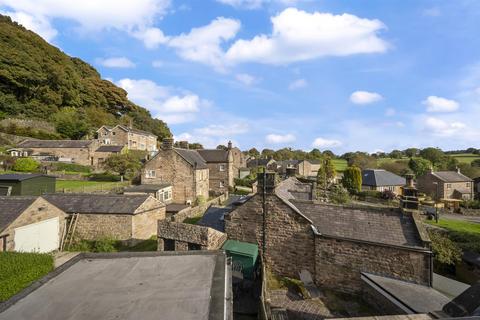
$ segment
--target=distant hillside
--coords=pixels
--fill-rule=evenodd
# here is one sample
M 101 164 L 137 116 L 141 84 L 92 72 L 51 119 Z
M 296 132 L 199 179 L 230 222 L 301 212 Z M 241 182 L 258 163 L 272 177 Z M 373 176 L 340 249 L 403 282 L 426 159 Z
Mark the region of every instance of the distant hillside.
M 126 91 L 116 86 L 109 81 L 101 79 L 100 75 L 92 66 L 77 58 L 70 57 L 55 47 L 49 44 L 36 34 L 13 22 L 9 17 L 0 15 L 0 120 L 6 118 L 21 118 L 43 120 L 50 122 L 54 125 L 58 134 L 45 134 L 46 137 L 79 139 L 86 134 L 90 134 L 103 124 L 132 123 L 134 127 L 154 133 L 161 138 L 172 134 L 164 121 L 152 118 L 148 110 L 137 105 L 128 100 Z M 33 136 L 42 136 L 45 132 L 21 132 Z M 15 127 L 8 128 L 1 125 L 0 130 L 6 132 L 15 131 Z

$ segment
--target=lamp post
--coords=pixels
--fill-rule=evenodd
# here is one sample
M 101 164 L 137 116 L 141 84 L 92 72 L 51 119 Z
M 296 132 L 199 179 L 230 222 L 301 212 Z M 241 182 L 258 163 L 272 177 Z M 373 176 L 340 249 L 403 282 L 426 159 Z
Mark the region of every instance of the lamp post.
M 435 201 L 435 220 L 437 224 L 438 222 L 438 207 L 437 203 L 438 199 L 438 182 L 434 182 L 432 183 L 436 186 Z

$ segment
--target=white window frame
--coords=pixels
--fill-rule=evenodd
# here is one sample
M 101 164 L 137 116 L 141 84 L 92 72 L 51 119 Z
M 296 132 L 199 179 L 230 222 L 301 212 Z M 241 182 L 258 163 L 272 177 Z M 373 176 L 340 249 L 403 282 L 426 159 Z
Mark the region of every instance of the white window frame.
M 156 171 L 154 170 L 146 170 L 146 178 L 156 178 Z
M 220 164 L 219 166 L 219 170 L 220 172 L 224 172 L 225 170 L 225 165 L 224 164 Z

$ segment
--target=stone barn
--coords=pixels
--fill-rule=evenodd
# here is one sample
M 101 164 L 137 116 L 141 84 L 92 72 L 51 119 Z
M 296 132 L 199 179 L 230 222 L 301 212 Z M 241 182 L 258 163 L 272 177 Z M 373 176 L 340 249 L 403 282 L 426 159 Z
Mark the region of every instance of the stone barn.
M 45 199 L 70 215 L 78 214 L 75 231 L 74 238 L 78 239 L 95 240 L 106 238 L 127 241 L 131 243 L 147 239 L 157 234 L 157 221 L 165 219 L 165 205 L 160 201 L 147 194 L 135 195 L 77 194 L 54 194 L 45 196 Z

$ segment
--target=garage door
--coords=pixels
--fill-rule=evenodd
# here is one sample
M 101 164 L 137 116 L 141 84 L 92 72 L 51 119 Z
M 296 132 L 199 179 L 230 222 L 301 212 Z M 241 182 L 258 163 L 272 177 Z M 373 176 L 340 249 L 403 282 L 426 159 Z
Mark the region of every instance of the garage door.
M 52 219 L 46 220 L 36 223 L 17 228 L 15 230 L 14 242 L 15 244 L 15 251 L 24 252 L 39 252 L 41 253 L 53 251 L 59 248 L 59 218 L 57 217 Z

